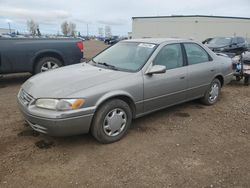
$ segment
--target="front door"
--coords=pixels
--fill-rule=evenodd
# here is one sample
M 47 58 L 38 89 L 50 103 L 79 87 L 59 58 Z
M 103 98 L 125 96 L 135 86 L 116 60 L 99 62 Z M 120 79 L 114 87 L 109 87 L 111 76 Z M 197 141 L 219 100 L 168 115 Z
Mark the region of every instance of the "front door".
M 187 66 L 184 66 L 183 56 L 182 49 L 180 44 L 168 44 L 161 49 L 154 60 L 152 65 L 162 65 L 166 66 L 166 72 L 161 74 L 144 75 L 144 111 L 145 113 L 149 112 L 169 106 L 175 104 L 180 103 L 186 100 L 187 78 Z

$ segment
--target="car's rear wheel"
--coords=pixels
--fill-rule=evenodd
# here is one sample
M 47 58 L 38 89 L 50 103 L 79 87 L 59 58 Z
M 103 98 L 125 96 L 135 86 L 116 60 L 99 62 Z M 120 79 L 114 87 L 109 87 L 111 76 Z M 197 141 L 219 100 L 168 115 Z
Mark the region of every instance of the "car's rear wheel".
M 92 124 L 91 131 L 92 135 L 100 142 L 106 144 L 118 141 L 119 140 L 126 135 L 127 132 L 131 124 L 132 118 L 132 113 L 130 108 L 128 104 L 125 102 L 119 99 L 115 99 L 105 103 L 99 108 L 95 114 Z
M 210 85 L 210 86 L 206 92 L 204 96 L 201 100 L 204 104 L 208 105 L 212 105 L 216 103 L 218 100 L 220 94 L 221 88 L 221 83 L 218 79 L 214 79 Z
M 58 68 L 62 66 L 62 62 L 58 59 L 53 57 L 43 57 L 45 58 L 41 58 L 37 63 L 35 67 L 35 71 L 34 69 L 35 74 L 39 73 L 44 72 Z

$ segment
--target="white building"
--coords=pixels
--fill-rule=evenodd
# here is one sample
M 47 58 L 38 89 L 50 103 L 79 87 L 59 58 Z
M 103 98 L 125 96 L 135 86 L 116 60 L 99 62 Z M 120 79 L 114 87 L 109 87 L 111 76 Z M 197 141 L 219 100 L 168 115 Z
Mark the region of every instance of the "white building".
M 132 37 L 135 38 L 149 38 L 147 37 L 158 38 L 172 37 L 183 38 L 191 38 L 199 41 L 203 41 L 207 38 L 218 36 L 241 36 L 246 38 L 250 38 L 250 18 L 238 17 L 209 16 L 200 15 L 196 15 L 182 16 L 177 15 L 175 16 L 166 16 L 144 17 L 132 17 Z
M 0 28 L 0 34 L 10 33 L 10 30 L 6 28 Z M 11 33 L 15 32 L 15 29 L 11 29 Z

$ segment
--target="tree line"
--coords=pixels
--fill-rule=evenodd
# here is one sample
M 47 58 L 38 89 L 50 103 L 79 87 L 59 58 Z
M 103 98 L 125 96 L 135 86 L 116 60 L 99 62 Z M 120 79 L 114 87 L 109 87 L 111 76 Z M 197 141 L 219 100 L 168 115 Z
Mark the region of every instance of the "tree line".
M 61 25 L 61 32 L 62 32 L 64 36 L 71 36 L 75 37 L 76 35 L 76 24 L 72 22 L 68 21 L 64 21 Z M 27 21 L 27 28 L 31 35 L 36 36 L 41 36 L 40 27 L 39 29 L 39 24 L 33 20 L 32 19 Z

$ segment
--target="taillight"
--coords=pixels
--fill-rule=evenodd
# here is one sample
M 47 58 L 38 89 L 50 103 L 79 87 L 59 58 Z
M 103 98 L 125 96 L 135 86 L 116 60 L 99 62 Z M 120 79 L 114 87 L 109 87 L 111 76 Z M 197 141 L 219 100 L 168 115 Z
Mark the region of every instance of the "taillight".
M 82 53 L 84 49 L 84 46 L 83 42 L 80 41 L 76 43 L 77 47 L 79 48 Z

